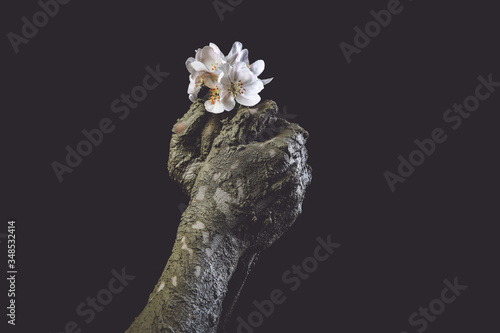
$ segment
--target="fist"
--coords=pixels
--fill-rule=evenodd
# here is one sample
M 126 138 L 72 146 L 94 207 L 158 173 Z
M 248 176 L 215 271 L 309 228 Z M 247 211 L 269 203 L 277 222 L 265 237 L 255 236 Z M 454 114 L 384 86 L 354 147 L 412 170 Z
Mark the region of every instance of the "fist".
M 190 214 L 203 214 L 211 216 L 204 221 L 211 224 L 210 229 L 216 229 L 232 235 L 259 251 L 269 246 L 291 226 L 300 212 L 306 188 L 311 181 L 311 168 L 306 164 L 307 154 L 305 144 L 309 133 L 297 125 L 276 117 L 277 107 L 273 101 L 265 101 L 252 108 L 241 107 L 234 112 L 219 114 L 206 113 L 203 102 L 199 100 L 193 104 L 188 112 L 174 124 L 169 156 L 168 169 L 171 177 L 179 183 L 185 193 L 190 196 L 190 203 L 185 213 Z M 270 138 L 267 134 L 265 140 L 259 140 L 264 132 L 276 134 Z

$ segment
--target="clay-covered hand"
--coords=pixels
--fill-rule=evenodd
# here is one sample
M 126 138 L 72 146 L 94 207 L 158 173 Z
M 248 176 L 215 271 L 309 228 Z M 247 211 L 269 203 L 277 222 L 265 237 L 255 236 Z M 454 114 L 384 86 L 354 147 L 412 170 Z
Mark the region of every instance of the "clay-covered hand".
M 211 211 L 211 223 L 217 223 L 209 229 L 224 230 L 259 251 L 270 245 L 288 229 L 300 212 L 305 193 L 305 189 L 311 180 L 311 168 L 306 164 L 307 154 L 305 146 L 308 133 L 299 126 L 276 117 L 277 107 L 273 101 L 265 101 L 252 108 L 240 108 L 235 111 L 218 115 L 208 114 L 204 109 L 203 103 L 199 101 L 193 104 L 188 112 L 174 125 L 168 165 L 170 174 L 190 197 L 189 210 L 193 213 L 204 211 Z M 264 132 L 268 135 L 258 135 Z

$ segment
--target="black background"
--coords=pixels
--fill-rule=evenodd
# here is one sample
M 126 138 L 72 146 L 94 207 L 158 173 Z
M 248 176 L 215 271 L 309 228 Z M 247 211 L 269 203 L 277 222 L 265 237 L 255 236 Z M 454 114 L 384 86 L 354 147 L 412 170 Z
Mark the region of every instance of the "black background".
M 237 314 L 245 318 L 255 309 L 251 301 L 268 299 L 272 289 L 282 289 L 288 299 L 254 332 L 418 332 L 408 324 L 408 316 L 440 295 L 445 278 L 469 286 L 425 332 L 482 332 L 498 330 L 498 198 L 498 159 L 500 92 L 493 93 L 456 131 L 442 121 L 443 112 L 474 92 L 479 74 L 500 81 L 498 34 L 500 21 L 493 1 L 402 1 L 403 11 L 348 64 L 338 45 L 343 41 L 352 44 L 355 26 L 363 27 L 372 18 L 369 11 L 387 8 L 387 0 L 367 1 L 244 1 L 220 19 L 210 1 L 71 1 L 16 54 L 6 37 L 9 32 L 20 34 L 23 16 L 30 18 L 40 9 L 35 1 L 3 1 L 1 26 L 2 38 L 2 139 L 2 233 L 6 232 L 8 218 L 17 220 L 17 325 L 8 332 L 62 332 L 67 321 L 76 321 L 84 332 L 123 332 L 142 309 L 169 256 L 181 215 L 178 206 L 189 201 L 167 174 L 166 165 L 172 125 L 191 105 L 187 97 L 188 73 L 183 63 L 196 49 L 214 41 L 226 54 L 236 39 L 250 50 L 250 60 L 264 59 L 267 67 L 261 77 L 275 77 L 260 96 L 274 100 L 311 134 L 307 145 L 314 176 L 299 218 L 288 233 L 264 253 L 242 295 Z M 449 138 L 392 193 L 382 175 L 386 170 L 396 172 L 399 155 L 407 156 L 415 147 L 412 140 L 427 138 L 437 126 L 444 129 Z M 66 144 L 74 147 L 83 137 L 80 131 L 96 128 L 103 117 L 112 119 L 116 129 L 60 183 L 51 168 L 52 161 L 64 162 Z M 122 121 L 110 109 L 111 102 L 142 82 L 146 66 L 157 66 L 171 75 Z M 284 272 L 313 254 L 317 238 L 330 236 L 342 246 L 292 293 L 280 277 Z M 77 305 L 107 286 L 113 268 L 137 277 L 88 325 L 75 312 Z M 3 309 L 7 304 L 6 291 L 1 291 Z M 1 247 L 6 261 L 6 241 L 2 239 Z

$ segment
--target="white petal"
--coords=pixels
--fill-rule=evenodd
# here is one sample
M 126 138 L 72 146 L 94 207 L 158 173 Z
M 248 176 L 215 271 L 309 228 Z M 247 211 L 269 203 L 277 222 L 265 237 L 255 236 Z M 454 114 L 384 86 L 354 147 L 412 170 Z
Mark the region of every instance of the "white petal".
M 197 48 L 199 49 L 195 50 L 195 59 L 199 61 L 200 54 L 202 49 L 201 48 Z
M 242 43 L 236 41 L 233 45 L 230 51 L 226 57 L 226 61 L 230 64 L 232 65 L 235 62 L 239 52 L 241 51 L 242 47 Z
M 188 62 L 186 62 L 186 67 L 187 67 L 189 72 L 192 73 L 196 72 L 197 71 L 208 71 L 207 67 L 201 62 L 196 60 Z
M 191 68 L 191 63 L 195 61 L 196 60 L 192 57 L 189 57 L 186 61 L 185 63 L 186 67 L 191 74 L 193 71 L 192 66 Z
M 226 92 L 221 95 L 221 102 L 224 107 L 225 111 L 229 111 L 235 108 L 235 101 L 231 93 L 230 92 Z
M 216 68 L 217 67 L 223 63 L 223 61 L 221 57 L 217 54 L 216 53 L 212 47 L 208 46 L 204 47 L 200 53 L 200 60 L 210 71 L 214 72 Z
M 194 81 L 190 81 L 190 84 L 189 82 L 187 93 L 190 94 L 197 94 L 198 92 L 196 90 L 196 82 Z
M 242 94 L 236 96 L 236 101 L 242 105 L 247 106 L 253 106 L 260 102 L 261 98 L 258 94 Z
M 224 109 L 223 105 L 219 102 L 217 102 L 213 104 L 209 101 L 207 101 L 206 100 L 205 105 L 206 110 L 212 113 L 217 113 L 215 114 L 221 113 L 225 110 Z
M 202 85 L 202 76 L 199 74 L 195 74 L 197 75 L 190 75 L 189 77 L 190 83 L 188 87 L 188 94 L 196 95 L 194 96 L 197 97 Z
M 224 71 L 223 73 L 222 71 L 217 77 L 217 81 L 219 84 L 225 75 Z
M 215 104 L 212 104 L 212 102 L 208 100 L 204 103 L 205 108 L 208 112 L 212 112 L 213 108 L 214 108 Z
M 239 52 L 237 57 L 236 60 L 236 61 L 240 61 L 243 62 L 248 65 L 249 64 L 248 51 L 247 49 L 243 49 L 243 50 Z
M 206 86 L 212 89 L 216 87 L 218 82 L 217 81 L 217 76 L 211 73 L 204 73 L 203 75 L 203 79 Z
M 219 67 L 220 70 L 219 77 L 218 81 L 221 82 L 227 83 L 228 82 L 230 71 L 231 73 L 232 66 L 227 63 L 225 63 L 220 66 Z
M 258 76 L 264 71 L 265 65 L 264 61 L 262 60 L 258 60 L 251 64 L 250 69 L 256 76 Z
M 267 79 L 261 79 L 261 81 L 263 84 L 264 85 L 268 84 L 269 83 L 273 80 L 273 78 L 269 78 Z
M 231 72 L 232 67 L 233 66 L 228 63 L 225 63 L 219 66 L 220 71 L 225 73 L 225 75 L 229 74 L 230 70 Z
M 236 62 L 231 72 L 230 73 L 230 78 L 232 82 L 236 82 L 240 81 L 244 84 L 248 84 L 250 83 L 258 80 L 257 76 L 253 73 L 250 70 L 245 63 L 241 62 Z
M 220 113 L 224 112 L 224 106 L 219 102 L 217 103 L 215 103 L 213 110 L 212 108 L 212 113 Z
M 220 75 L 219 73 L 218 82 L 221 86 L 227 89 L 229 89 L 231 85 L 231 82 L 229 78 L 229 73 L 227 73 L 223 71 Z
M 235 41 L 233 44 L 232 48 L 230 53 L 235 53 L 239 52 L 242 48 L 242 43 L 238 41 Z
M 264 85 L 263 84 L 260 80 L 257 80 L 249 84 L 243 85 L 243 87 L 245 90 L 245 94 L 257 94 L 264 89 Z
M 223 54 L 220 50 L 218 46 L 217 45 L 213 43 L 209 43 L 209 45 L 219 57 L 223 58 L 221 59 L 225 58 Z

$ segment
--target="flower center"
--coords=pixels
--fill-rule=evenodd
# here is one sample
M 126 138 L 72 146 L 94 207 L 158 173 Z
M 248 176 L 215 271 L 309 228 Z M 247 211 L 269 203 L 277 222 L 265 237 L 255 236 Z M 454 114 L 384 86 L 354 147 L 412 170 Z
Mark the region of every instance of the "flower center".
M 207 99 L 213 104 L 217 103 L 215 102 L 220 102 L 219 90 L 218 87 L 214 88 L 209 90 L 210 94 L 210 97 Z
M 243 88 L 243 85 L 240 79 L 238 82 L 232 82 L 229 90 L 233 95 L 233 99 L 237 95 L 243 94 L 246 90 L 247 89 Z
M 217 62 L 216 64 L 212 64 L 212 67 L 210 69 L 211 71 L 215 71 L 219 65 Z

